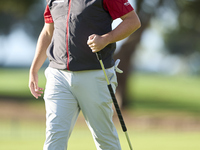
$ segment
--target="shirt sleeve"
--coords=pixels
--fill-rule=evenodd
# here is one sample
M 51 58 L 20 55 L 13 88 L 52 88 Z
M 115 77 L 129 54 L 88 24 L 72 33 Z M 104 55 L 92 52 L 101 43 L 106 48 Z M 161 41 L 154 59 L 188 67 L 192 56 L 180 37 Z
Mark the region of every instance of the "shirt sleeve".
M 134 10 L 130 3 L 129 4 L 128 0 L 103 0 L 103 5 L 105 10 L 109 12 L 113 20 L 114 20 L 121 17 L 126 14 L 132 11 L 133 10 Z
M 45 23 L 53 23 L 53 19 L 50 12 L 49 6 L 47 5 L 45 10 L 44 13 L 44 19 Z

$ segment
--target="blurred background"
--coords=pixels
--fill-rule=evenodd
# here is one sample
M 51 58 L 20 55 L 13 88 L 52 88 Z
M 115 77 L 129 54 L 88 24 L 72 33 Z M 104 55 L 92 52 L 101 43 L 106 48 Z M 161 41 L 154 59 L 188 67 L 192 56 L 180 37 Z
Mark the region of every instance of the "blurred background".
M 200 145 L 199 141 L 200 137 L 200 8 L 200 0 L 129 0 L 137 13 L 141 21 L 142 27 L 129 37 L 117 43 L 117 49 L 115 55 L 115 59 L 121 59 L 119 68 L 123 70 L 124 74 L 118 74 L 118 81 L 119 85 L 117 89 L 116 95 L 121 107 L 134 149 L 147 150 L 168 149 L 185 150 L 200 150 Z M 0 9 L 0 149 L 5 150 L 28 150 L 42 149 L 43 144 L 45 137 L 45 106 L 42 98 L 35 100 L 30 93 L 28 87 L 28 83 L 29 69 L 34 56 L 37 40 L 44 23 L 43 15 L 46 4 L 45 0 L 1 0 Z M 69 148 L 74 150 L 79 149 L 86 150 L 95 149 L 94 144 L 89 145 L 84 143 L 93 142 L 90 133 L 85 124 L 81 113 L 69 142 Z M 121 129 L 116 115 L 114 115 L 114 120 L 117 127 L 121 143 L 123 149 L 128 149 L 128 145 Z M 39 73 L 39 85 L 45 89 L 45 82 L 44 71 L 48 64 L 48 59 L 43 66 Z M 118 19 L 113 21 L 113 29 L 122 21 Z

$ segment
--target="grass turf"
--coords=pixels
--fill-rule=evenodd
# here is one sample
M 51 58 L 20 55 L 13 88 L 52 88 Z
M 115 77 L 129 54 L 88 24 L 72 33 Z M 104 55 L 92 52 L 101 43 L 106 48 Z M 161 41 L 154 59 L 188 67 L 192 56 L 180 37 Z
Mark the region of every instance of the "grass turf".
M 128 80 L 128 89 L 127 94 L 131 104 L 129 108 L 136 110 L 150 110 L 167 111 L 165 110 L 172 111 L 179 111 L 191 113 L 198 115 L 200 114 L 200 100 L 199 102 L 200 96 L 199 92 L 200 90 L 200 77 L 196 76 L 169 76 L 150 74 L 137 74 L 137 73 L 130 76 Z M 28 87 L 28 80 L 29 74 L 28 69 L 0 69 L 0 97 L 4 98 L 18 98 L 18 100 L 23 99 L 33 99 Z M 45 88 L 45 82 L 46 82 L 44 74 L 44 69 L 39 72 L 39 86 Z
M 16 69 L 0 69 L 0 97 L 11 98 L 16 98 L 21 99 L 28 98 L 32 98 L 32 96 L 30 92 L 28 87 L 29 71 L 28 69 L 20 69 L 14 68 Z M 45 87 L 45 82 L 46 82 L 44 74 L 44 70 L 40 70 L 38 74 L 39 74 L 39 86 L 43 88 Z
M 167 150 L 171 149 L 174 150 L 190 150 L 188 149 L 196 150 L 200 150 L 200 145 L 199 141 L 200 137 L 200 132 L 180 132 L 172 131 L 148 130 L 135 130 L 131 127 L 129 131 L 128 131 L 134 150 L 160 150 L 158 149 Z M 45 133 L 44 124 L 40 124 L 31 122 L 27 123 L 28 122 L 18 122 L 18 124 L 13 122 L 4 121 L 4 123 L 0 125 L 1 129 L 0 134 L 0 149 L 5 150 L 37 150 L 42 149 L 45 137 Z M 76 124 L 69 141 L 68 150 L 92 150 L 96 149 L 91 135 L 88 129 L 85 124 Z M 124 134 L 121 130 L 121 128 L 117 127 L 121 144 L 123 150 L 128 150 L 129 148 Z
M 200 100 L 199 102 L 200 96 L 199 92 L 200 90 L 200 78 L 197 76 L 167 76 L 157 75 L 149 74 L 151 75 L 143 74 L 135 74 L 129 78 L 128 83 L 128 89 L 127 94 L 129 99 L 131 100 L 132 104 L 130 107 L 136 109 L 154 110 L 161 111 L 175 111 L 186 112 L 198 115 L 200 114 Z
M 199 118 L 200 96 L 199 92 L 200 90 L 200 77 L 172 76 L 151 75 L 139 74 L 135 74 L 129 78 L 127 95 L 131 101 L 131 105 L 129 107 L 129 111 L 133 110 L 137 112 L 141 112 L 144 114 L 148 114 L 154 112 L 158 113 L 165 112 L 169 113 L 183 112 Z M 172 149 L 181 150 L 186 150 L 190 149 L 195 150 L 199 150 L 200 146 L 199 142 L 200 136 L 200 132 L 163 131 L 161 130 L 137 130 L 128 126 L 128 133 L 133 145 L 134 150 L 136 149 L 145 150 L 155 150 L 159 149 L 166 150 Z M 22 122 L 14 118 L 10 121 L 0 120 L 0 149 L 5 150 L 31 150 L 42 149 L 45 137 L 45 123 L 39 124 L 36 123 Z M 16 69 L 12 70 L 8 69 L 0 69 L 0 97 L 2 98 L 7 97 L 15 99 L 33 99 L 28 88 L 28 70 L 24 69 Z M 75 128 L 69 141 L 69 149 L 78 150 L 78 149 L 85 150 L 93 150 L 95 147 L 90 133 L 86 126 L 78 124 Z M 120 127 L 117 127 L 122 147 L 123 150 L 129 149 L 125 136 Z M 39 72 L 39 86 L 44 88 L 45 84 L 45 78 L 43 73 L 44 69 Z M 40 106 L 39 101 L 31 104 L 31 108 Z M 42 109 L 44 109 L 42 105 Z

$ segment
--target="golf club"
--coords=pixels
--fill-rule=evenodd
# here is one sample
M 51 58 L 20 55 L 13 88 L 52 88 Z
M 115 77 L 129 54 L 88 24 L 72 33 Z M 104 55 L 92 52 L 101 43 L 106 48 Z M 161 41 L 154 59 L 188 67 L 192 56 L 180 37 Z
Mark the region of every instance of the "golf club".
M 133 150 L 130 140 L 128 135 L 126 126 L 120 110 L 118 103 L 116 99 L 115 94 L 113 91 L 112 87 L 106 73 L 104 65 L 102 59 L 101 53 L 99 52 L 96 53 L 97 57 L 98 61 L 99 59 L 100 64 L 105 76 L 107 83 L 108 88 L 114 105 L 119 119 L 122 129 L 125 134 L 127 140 L 130 148 L 130 150 Z

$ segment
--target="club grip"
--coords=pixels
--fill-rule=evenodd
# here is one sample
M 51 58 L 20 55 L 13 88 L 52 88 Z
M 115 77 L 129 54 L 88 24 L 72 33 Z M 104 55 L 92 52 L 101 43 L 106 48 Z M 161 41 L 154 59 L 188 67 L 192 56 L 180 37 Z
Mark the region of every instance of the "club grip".
M 117 114 L 121 124 L 121 126 L 124 132 L 128 131 L 127 130 L 126 126 L 121 113 L 119 106 L 114 93 L 112 87 L 110 83 L 109 85 L 107 85 L 110 92 L 111 98 L 112 96 L 113 103 L 115 107 Z
M 97 57 L 98 60 L 102 60 L 102 56 L 100 52 L 98 52 L 96 53 Z

